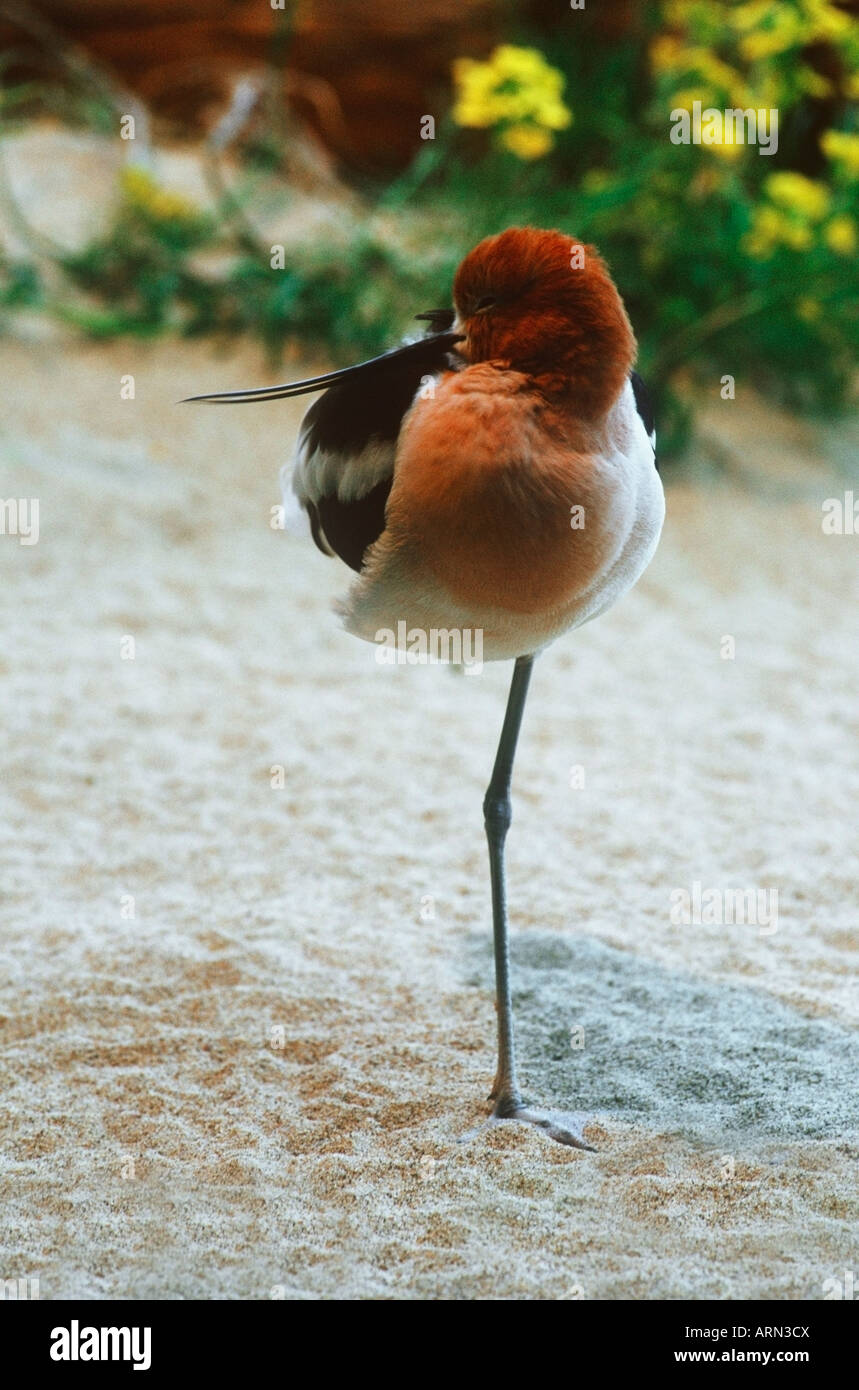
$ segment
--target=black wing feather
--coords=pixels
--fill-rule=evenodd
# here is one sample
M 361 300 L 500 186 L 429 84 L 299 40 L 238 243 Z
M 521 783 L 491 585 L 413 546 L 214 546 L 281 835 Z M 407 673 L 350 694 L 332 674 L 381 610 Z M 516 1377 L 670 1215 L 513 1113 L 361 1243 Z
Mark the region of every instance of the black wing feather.
M 335 383 L 308 409 L 302 427 L 302 443 L 309 456 L 317 449 L 326 454 L 358 455 L 372 443 L 396 445 L 404 417 L 425 378 L 449 367 L 450 334 L 428 337 L 411 346 L 408 356 L 395 361 L 392 354 L 357 375 Z M 323 553 L 335 554 L 354 570 L 360 571 L 366 551 L 385 529 L 385 510 L 393 479 L 385 478 L 362 497 L 344 502 L 335 492 L 307 505 L 314 540 Z
M 638 413 L 643 422 L 654 449 L 654 463 L 658 472 L 658 462 L 656 456 L 656 441 L 655 418 L 651 397 L 647 387 L 640 375 L 634 370 L 629 373 L 635 399 L 636 407 Z

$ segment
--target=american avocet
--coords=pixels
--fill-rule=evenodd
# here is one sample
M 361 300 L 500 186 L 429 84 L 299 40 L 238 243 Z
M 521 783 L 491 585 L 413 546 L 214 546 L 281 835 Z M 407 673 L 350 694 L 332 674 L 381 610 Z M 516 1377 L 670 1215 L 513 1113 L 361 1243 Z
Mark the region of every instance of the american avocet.
M 497 754 L 483 806 L 490 861 L 497 999 L 498 1053 L 493 1118 L 534 1123 L 559 1142 L 585 1148 L 579 1117 L 534 1108 L 523 1102 L 515 1065 L 503 844 L 511 821 L 511 769 L 535 654 L 560 634 L 599 615 L 636 582 L 655 553 L 664 517 L 664 497 L 655 464 L 655 434 L 644 384 L 632 369 L 636 343 L 621 299 L 597 251 L 560 232 L 513 228 L 479 243 L 458 266 L 453 289 L 454 310 L 430 311 L 428 334 L 363 364 L 287 385 L 191 398 L 211 402 L 260 402 L 323 390 L 302 420 L 291 481 L 318 548 L 341 559 L 359 574 L 341 608 L 347 630 L 370 642 L 382 632 L 480 631 L 485 660 L 515 659 L 512 681 Z

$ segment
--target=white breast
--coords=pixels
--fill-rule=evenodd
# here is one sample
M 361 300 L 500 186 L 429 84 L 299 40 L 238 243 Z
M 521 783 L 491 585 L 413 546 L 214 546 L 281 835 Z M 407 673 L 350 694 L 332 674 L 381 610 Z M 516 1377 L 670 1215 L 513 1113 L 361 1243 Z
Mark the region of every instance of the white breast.
M 660 537 L 665 513 L 664 491 L 655 464 L 655 435 L 649 436 L 636 407 L 632 386 L 629 380 L 606 421 L 606 447 L 597 464 L 604 476 L 607 489 L 616 491 L 625 498 L 618 525 L 625 537 L 621 548 L 612 565 L 599 577 L 589 592 L 573 605 L 571 626 L 578 626 L 603 612 L 636 583 L 651 561 Z

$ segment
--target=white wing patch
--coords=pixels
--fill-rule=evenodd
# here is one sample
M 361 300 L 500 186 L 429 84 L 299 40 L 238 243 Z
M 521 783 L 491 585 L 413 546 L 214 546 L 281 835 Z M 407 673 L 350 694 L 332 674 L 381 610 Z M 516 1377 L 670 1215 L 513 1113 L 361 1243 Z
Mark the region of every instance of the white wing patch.
M 379 483 L 393 475 L 396 441 L 372 439 L 359 454 L 350 455 L 309 447 L 309 431 L 304 427 L 300 432 L 293 455 L 281 468 L 279 478 L 284 511 L 284 530 L 290 535 L 304 537 L 307 533 L 307 504 L 317 504 L 321 498 L 336 496 L 343 504 L 360 500 Z M 318 537 L 331 557 L 335 555 L 317 517 L 316 524 Z
M 316 503 L 322 498 L 335 495 L 344 503 L 359 500 L 385 479 L 393 475 L 396 441 L 373 438 L 359 453 L 353 454 L 327 451 L 317 447 L 310 448 L 309 431 L 301 430 L 291 462 L 291 489 L 303 505 L 308 501 Z M 290 467 L 287 463 L 281 473 L 282 489 L 286 491 L 286 475 Z

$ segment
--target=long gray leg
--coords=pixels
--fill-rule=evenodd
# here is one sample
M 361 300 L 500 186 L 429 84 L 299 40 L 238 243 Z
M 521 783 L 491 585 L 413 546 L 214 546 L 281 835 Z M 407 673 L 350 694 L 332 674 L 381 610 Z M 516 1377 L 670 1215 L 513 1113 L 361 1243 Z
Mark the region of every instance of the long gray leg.
M 489 850 L 492 899 L 498 1035 L 498 1065 L 492 1097 L 496 1102 L 495 1113 L 499 1118 L 508 1116 L 523 1105 L 517 1077 L 510 979 L 509 940 L 504 853 L 506 835 L 512 820 L 511 785 L 513 764 L 533 663 L 533 655 L 516 659 L 504 721 L 492 774 L 483 803 L 484 818 Z
M 589 1149 L 582 1136 L 583 1116 L 541 1110 L 524 1105 L 517 1077 L 510 977 L 509 940 L 504 853 L 506 836 L 512 820 L 511 787 L 513 764 L 534 658 L 529 655 L 516 659 L 501 735 L 492 774 L 483 803 L 484 819 L 488 842 L 491 879 L 498 1033 L 498 1064 L 491 1099 L 495 1101 L 493 1116 L 495 1120 L 518 1120 L 536 1125 L 554 1139 L 569 1146 Z

